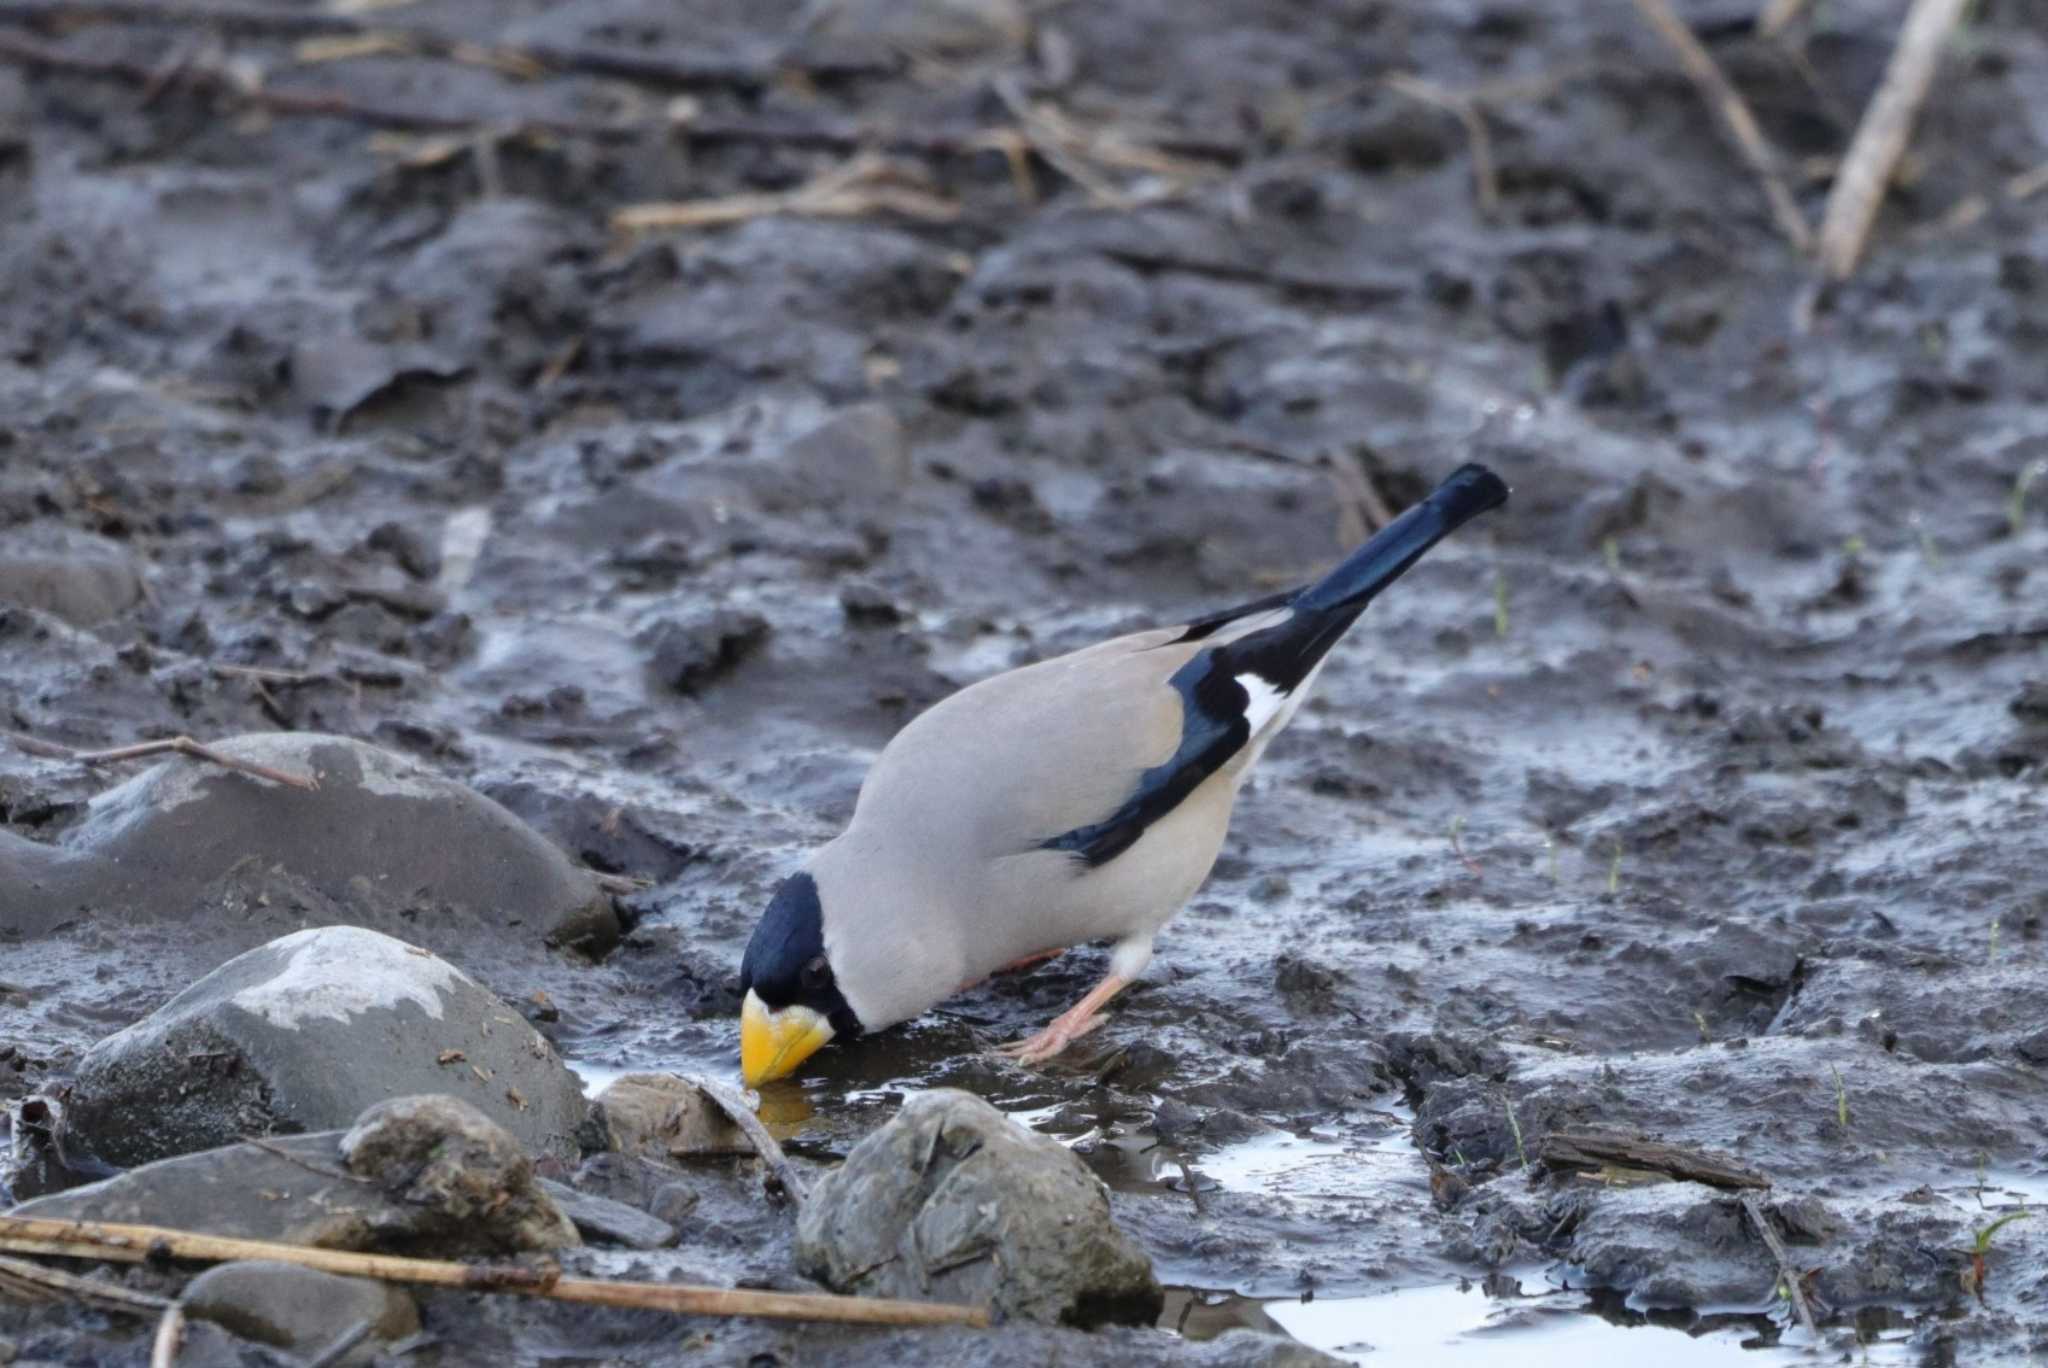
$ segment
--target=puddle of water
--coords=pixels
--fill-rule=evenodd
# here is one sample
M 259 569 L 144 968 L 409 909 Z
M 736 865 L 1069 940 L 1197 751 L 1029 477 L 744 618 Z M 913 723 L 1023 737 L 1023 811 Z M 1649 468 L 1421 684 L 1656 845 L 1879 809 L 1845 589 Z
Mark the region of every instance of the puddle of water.
M 1360 1297 L 1264 1300 L 1187 1288 L 1171 1289 L 1160 1324 L 1192 1339 L 1208 1339 L 1236 1326 L 1283 1332 L 1306 1344 L 1358 1364 L 1427 1364 L 1434 1368 L 1496 1368 L 1507 1362 L 1522 1368 L 1633 1368 L 1650 1361 L 1667 1368 L 1689 1365 L 1772 1365 L 1811 1361 L 1798 1331 L 1784 1332 L 1760 1309 L 1642 1311 L 1615 1295 L 1551 1288 L 1524 1295 L 1516 1278 L 1504 1277 L 1491 1282 L 1425 1286 Z M 1912 1321 L 1896 1313 L 1877 1307 L 1858 1317 L 1856 1362 L 1883 1368 L 1911 1364 Z
M 570 1058 L 563 1061 L 580 1080 L 585 1097 L 595 1097 L 613 1082 L 628 1073 L 640 1071 L 632 1068 Z
M 1410 1140 L 1411 1117 L 1391 1110 L 1386 1115 L 1388 1129 L 1382 1134 L 1349 1142 L 1313 1131 L 1301 1136 L 1279 1131 L 1255 1136 L 1192 1160 L 1192 1171 L 1227 1191 L 1243 1191 L 1311 1200 L 1339 1200 L 1382 1195 L 1395 1188 L 1427 1189 L 1427 1169 Z

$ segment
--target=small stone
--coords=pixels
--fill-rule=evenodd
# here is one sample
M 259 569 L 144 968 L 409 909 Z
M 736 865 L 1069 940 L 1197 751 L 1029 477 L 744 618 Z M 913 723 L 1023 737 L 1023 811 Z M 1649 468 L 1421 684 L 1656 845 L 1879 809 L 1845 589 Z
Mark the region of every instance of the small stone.
M 1034 1133 L 973 1094 L 941 1089 L 915 1097 L 890 1121 L 856 1145 L 843 1164 L 822 1181 L 798 1214 L 795 1251 L 800 1269 L 841 1292 L 989 1305 L 999 1316 L 1091 1327 L 1111 1323 L 1151 1325 L 1164 1302 L 1148 1256 L 1112 1221 L 1106 1190 L 1077 1156 L 1051 1137 Z
M 766 643 L 771 631 L 769 621 L 754 612 L 719 608 L 690 617 L 665 619 L 640 634 L 640 643 L 650 650 L 653 671 L 659 682 L 679 692 L 692 693 L 736 667 Z
M 842 611 L 849 622 L 858 625 L 887 626 L 903 620 L 903 612 L 886 593 L 872 584 L 855 583 L 844 589 L 839 597 Z
M 700 1204 L 701 1198 L 696 1190 L 683 1181 L 672 1181 L 661 1186 L 654 1194 L 649 1205 L 650 1214 L 680 1230 Z
M 421 1325 L 417 1306 L 410 1294 L 390 1284 L 327 1273 L 288 1263 L 264 1260 L 232 1262 L 209 1269 L 191 1282 L 180 1301 L 189 1318 L 214 1322 L 242 1338 L 305 1354 L 320 1350 L 365 1320 L 372 1324 L 370 1335 L 338 1362 L 349 1365 L 367 1364 L 375 1355 L 377 1341 L 389 1342 L 416 1333 Z
M 40 534 L 27 538 L 10 529 L 8 549 L 0 555 L 0 602 L 9 602 L 49 613 L 75 626 L 90 627 L 117 616 L 143 599 L 144 583 L 131 555 L 118 543 L 71 532 Z
M 671 1224 L 624 1202 L 582 1192 L 565 1184 L 542 1178 L 541 1187 L 563 1211 L 587 1241 L 639 1249 L 663 1248 L 675 1242 L 679 1233 Z
M 441 558 L 438 550 L 416 531 L 397 521 L 388 521 L 373 529 L 364 542 L 369 549 L 388 553 L 408 575 L 417 580 L 432 581 L 440 574 Z
M 339 1150 L 350 1172 L 377 1185 L 386 1195 L 426 1212 L 450 1237 L 461 1235 L 511 1251 L 559 1249 L 581 1243 L 572 1221 L 537 1182 L 532 1160 L 511 1135 L 474 1106 L 450 1096 L 428 1095 L 394 1098 L 369 1108 L 341 1140 Z
M 633 1073 L 618 1077 L 599 1094 L 592 1105 L 603 1115 L 613 1150 L 659 1161 L 698 1155 L 753 1154 L 752 1144 L 716 1104 L 686 1080 L 668 1073 Z
M 807 499 L 884 501 L 894 496 L 909 481 L 911 466 L 909 446 L 901 423 L 889 408 L 879 403 L 864 403 L 835 412 L 816 427 L 783 445 L 776 465 L 800 481 L 801 495 Z

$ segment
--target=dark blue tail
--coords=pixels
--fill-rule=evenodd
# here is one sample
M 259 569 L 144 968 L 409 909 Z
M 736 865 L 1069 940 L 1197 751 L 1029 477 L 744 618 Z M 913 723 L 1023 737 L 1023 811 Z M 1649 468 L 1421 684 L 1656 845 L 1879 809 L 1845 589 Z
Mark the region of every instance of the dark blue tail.
M 1355 551 L 1322 580 L 1306 589 L 1293 601 L 1298 612 L 1312 614 L 1361 610 L 1372 598 L 1411 567 L 1434 545 L 1477 515 L 1505 503 L 1510 490 L 1493 472 L 1478 464 L 1466 464 L 1453 473 L 1422 501 L 1410 507 Z
M 1218 649 L 1228 658 L 1228 671 L 1250 670 L 1283 691 L 1292 691 L 1373 599 L 1445 537 L 1481 513 L 1504 504 L 1510 491 L 1498 476 L 1479 464 L 1466 464 L 1453 473 L 1422 501 L 1410 507 L 1356 550 L 1322 580 L 1303 590 L 1290 601 L 1295 613 L 1288 621 L 1250 634 Z

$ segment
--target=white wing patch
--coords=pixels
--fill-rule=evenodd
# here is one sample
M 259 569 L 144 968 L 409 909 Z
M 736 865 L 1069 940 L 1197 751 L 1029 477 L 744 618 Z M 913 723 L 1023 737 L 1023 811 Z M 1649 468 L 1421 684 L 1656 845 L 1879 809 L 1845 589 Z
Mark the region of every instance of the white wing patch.
M 1255 738 L 1284 725 L 1292 711 L 1293 697 L 1253 672 L 1237 675 L 1235 680 L 1248 694 L 1246 714 L 1251 736 Z

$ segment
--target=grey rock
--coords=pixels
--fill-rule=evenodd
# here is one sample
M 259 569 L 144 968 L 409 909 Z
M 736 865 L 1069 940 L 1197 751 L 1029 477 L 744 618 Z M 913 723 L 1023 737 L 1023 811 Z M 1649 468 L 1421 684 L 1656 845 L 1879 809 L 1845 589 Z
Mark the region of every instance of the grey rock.
M 1695 1306 L 1716 1303 L 1752 1303 L 1766 1300 L 1779 1274 L 1768 1250 L 1750 1229 L 1738 1203 L 1694 1185 L 1673 1183 L 1601 1193 L 1572 1235 L 1570 1260 L 1584 1268 L 1593 1285 L 1626 1288 L 1649 1304 Z M 1683 1261 L 1670 1258 L 1674 1247 L 1687 1251 Z
M 611 1150 L 659 1161 L 696 1155 L 751 1154 L 754 1147 L 721 1110 L 689 1082 L 671 1073 L 624 1074 L 604 1088 L 592 1105 L 603 1118 Z
M 0 602 L 10 602 L 52 614 L 77 627 L 91 627 L 114 617 L 141 600 L 143 593 L 142 580 L 131 559 L 111 542 L 99 546 L 41 550 L 17 547 L 0 556 Z
M 1033 1133 L 972 1093 L 939 1089 L 911 1099 L 895 1117 L 854 1147 L 841 1167 L 821 1182 L 798 1216 L 796 1254 L 800 1269 L 845 1293 L 989 1304 L 1000 1316 L 1090 1327 L 1106 1323 L 1151 1324 L 1164 1299 L 1147 1255 L 1112 1222 L 1106 1190 L 1079 1159 L 1050 1137 Z
M 495 1242 L 511 1249 L 554 1249 L 581 1243 L 569 1218 L 537 1182 L 531 1158 L 514 1137 L 471 1104 L 443 1094 L 394 1098 L 368 1109 L 340 1140 L 339 1151 L 350 1172 L 377 1185 L 385 1194 L 409 1206 L 432 1212 L 451 1238 L 467 1230 L 490 1231 Z
M 682 1224 L 701 1205 L 701 1198 L 697 1191 L 681 1181 L 673 1181 L 660 1187 L 651 1197 L 648 1208 L 651 1215 L 679 1228 Z
M 139 1167 L 102 1181 L 22 1203 L 10 1215 L 165 1226 L 225 1236 L 337 1249 L 462 1257 L 577 1244 L 572 1225 L 546 1198 L 500 1166 L 498 1178 L 510 1181 L 510 1199 L 477 1213 L 474 1203 L 412 1202 L 415 1186 L 394 1171 L 392 1191 L 347 1169 L 340 1151 L 341 1131 L 331 1131 L 223 1147 Z M 416 1195 L 435 1198 L 430 1184 Z
M 542 1178 L 540 1186 L 569 1218 L 581 1236 L 594 1243 L 620 1245 L 637 1249 L 657 1249 L 673 1244 L 678 1237 L 678 1230 L 669 1223 L 622 1201 L 583 1192 L 564 1184 Z
M 785 444 L 777 462 L 794 480 L 791 493 L 796 499 L 815 501 L 821 496 L 882 502 L 893 497 L 910 481 L 911 456 L 903 425 L 886 405 L 869 401 L 836 411 L 815 427 Z M 778 503 L 771 498 L 763 501 L 773 508 Z
M 304 930 L 248 952 L 210 973 L 144 1020 L 96 1044 L 80 1061 L 69 1107 L 73 1137 L 110 1164 L 132 1165 L 231 1143 L 246 1135 L 346 1127 L 368 1106 L 394 1096 L 442 1091 L 466 1099 L 534 1150 L 572 1159 L 586 1107 L 578 1081 L 549 1044 L 519 1014 L 446 961 L 391 937 L 353 926 Z
M 642 631 L 639 640 L 649 649 L 654 676 L 666 687 L 690 694 L 737 667 L 766 643 L 772 631 L 768 620 L 756 612 L 715 607 L 704 611 L 661 620 Z
M 304 1353 L 319 1351 L 365 1320 L 373 1326 L 369 1336 L 339 1362 L 350 1365 L 369 1363 L 376 1351 L 376 1341 L 392 1341 L 417 1332 L 420 1323 L 417 1305 L 409 1294 L 395 1286 L 366 1279 L 340 1276 L 283 1262 L 263 1260 L 226 1263 L 210 1269 L 191 1282 L 180 1301 L 187 1317 L 214 1322 L 243 1338 Z
M 501 806 L 414 761 L 354 740 L 314 733 L 264 733 L 213 743 L 225 754 L 318 779 L 311 793 L 181 758 L 161 764 L 93 798 L 86 816 L 51 846 L 0 833 L 0 936 L 36 940 L 87 914 L 108 926 L 176 925 L 170 953 L 235 953 L 309 924 L 354 924 L 403 935 L 446 953 L 515 938 L 600 950 L 618 936 L 616 913 L 591 876 Z
M 460 361 L 431 346 L 415 343 L 387 344 L 364 340 L 350 328 L 301 342 L 293 349 L 291 371 L 294 392 L 316 417 L 340 425 L 371 400 L 405 382 L 414 380 L 451 381 L 467 370 Z

